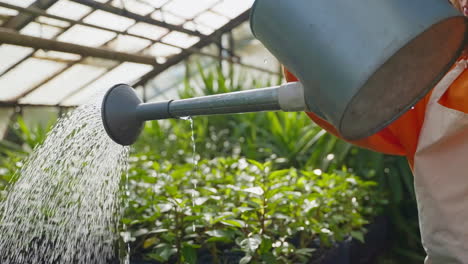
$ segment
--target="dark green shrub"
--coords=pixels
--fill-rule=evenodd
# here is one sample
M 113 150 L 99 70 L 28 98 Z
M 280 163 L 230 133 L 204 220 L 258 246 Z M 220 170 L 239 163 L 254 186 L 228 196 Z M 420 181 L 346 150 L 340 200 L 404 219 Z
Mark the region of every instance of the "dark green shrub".
M 266 261 L 273 263 L 290 263 L 296 261 L 305 261 L 310 258 L 316 248 L 314 241 L 318 239 L 321 247 L 327 247 L 350 236 L 362 240 L 365 230 L 363 226 L 379 212 L 379 206 L 382 201 L 373 190 L 376 183 L 363 181 L 345 171 L 330 173 L 303 171 L 295 169 L 273 170 L 270 162 L 262 164 L 252 160 L 225 158 L 201 161 L 196 167 L 191 164 L 173 164 L 167 161 L 160 163 L 150 160 L 144 155 L 133 156 L 129 178 L 129 204 L 123 222 L 128 226 L 130 234 L 126 234 L 132 242 L 133 258 L 140 258 L 167 263 L 194 263 L 198 255 L 208 255 L 213 263 L 225 263 L 228 254 L 235 252 L 242 252 L 242 263 L 259 263 Z

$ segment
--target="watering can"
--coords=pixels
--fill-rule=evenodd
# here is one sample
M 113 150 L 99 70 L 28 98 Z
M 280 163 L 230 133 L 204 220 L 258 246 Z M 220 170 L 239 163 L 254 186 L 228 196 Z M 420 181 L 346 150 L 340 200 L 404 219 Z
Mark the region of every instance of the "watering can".
M 466 43 L 468 26 L 466 20 L 446 1 L 440 0 L 256 0 L 251 11 L 251 29 L 257 39 L 291 72 L 301 81 L 280 86 L 180 100 L 174 100 L 152 103 L 142 103 L 130 86 L 123 84 L 112 87 L 104 97 L 102 108 L 103 123 L 110 137 L 119 144 L 130 145 L 136 140 L 145 121 L 190 116 L 269 111 L 310 111 L 332 124 L 344 139 L 355 140 L 370 136 L 394 121 L 428 93 L 450 68 L 460 55 Z

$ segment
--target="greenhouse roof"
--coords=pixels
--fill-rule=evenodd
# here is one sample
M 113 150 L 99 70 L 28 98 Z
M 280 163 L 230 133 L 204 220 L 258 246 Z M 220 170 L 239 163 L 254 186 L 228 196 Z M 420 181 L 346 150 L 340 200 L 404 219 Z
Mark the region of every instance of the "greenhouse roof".
M 218 43 L 222 34 L 227 32 L 247 21 L 253 0 L 0 0 L 0 59 L 0 106 L 32 105 L 45 106 L 75 106 L 85 101 L 95 92 L 118 83 L 128 83 L 136 87 L 144 84 L 155 76 L 193 54 L 212 57 L 238 63 L 234 57 L 223 57 L 222 53 L 215 55 L 203 52 L 202 48 L 213 43 Z

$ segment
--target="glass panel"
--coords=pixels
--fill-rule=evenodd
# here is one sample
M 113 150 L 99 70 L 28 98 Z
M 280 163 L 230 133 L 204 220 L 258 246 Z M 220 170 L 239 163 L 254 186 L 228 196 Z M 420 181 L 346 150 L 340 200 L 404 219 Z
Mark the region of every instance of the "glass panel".
M 246 42 L 251 41 L 256 39 L 252 34 L 249 22 L 244 22 L 244 23 L 237 27 L 232 30 L 232 34 L 235 40 L 235 46 L 238 47 L 243 47 Z
M 24 27 L 24 28 L 20 30 L 20 33 L 31 36 L 45 38 L 50 39 L 54 37 L 59 34 L 62 30 L 59 28 L 42 24 L 36 23 L 37 22 L 32 22 L 28 24 Z
M 18 6 L 25 7 L 27 7 L 32 4 L 32 3 L 36 1 L 37 0 L 0 0 L 3 2 Z
M 155 40 L 159 39 L 164 35 L 169 32 L 169 30 L 164 28 L 145 23 L 141 22 L 140 22 L 128 29 L 129 33 L 138 35 Z
M 168 0 L 140 0 L 149 4 L 155 8 L 159 8 L 163 6 L 164 4 L 168 2 Z
M 156 43 L 151 47 L 149 51 L 150 55 L 158 57 L 167 57 L 180 53 L 182 50 L 178 48 L 174 47 L 159 43 Z
M 147 92 L 147 98 L 152 101 L 156 100 L 171 99 L 176 99 L 179 97 L 172 94 L 167 92 L 174 89 L 177 93 L 177 89 L 175 89 L 174 84 L 184 79 L 186 70 L 185 62 L 181 62 L 171 67 L 157 76 L 153 79 L 148 82 L 146 86 Z
M 217 45 L 215 44 L 211 44 L 207 46 L 206 46 L 200 50 L 202 51 L 202 52 L 217 56 L 219 55 L 219 49 Z
M 205 12 L 196 18 L 195 21 L 196 22 L 208 27 L 215 28 L 219 28 L 224 25 L 229 21 L 227 18 L 223 17 L 212 12 L 208 11 L 209 12 Z
M 0 78 L 0 87 L 2 87 L 2 93 L 0 93 L 0 100 L 4 101 L 13 100 L 17 96 L 45 80 L 66 66 L 66 64 L 30 58 Z
M 242 62 L 251 65 L 268 70 L 275 72 L 279 72 L 279 66 L 278 62 L 274 56 L 257 40 L 253 40 L 248 44 L 239 49 L 236 49 L 236 55 L 242 57 Z
M 44 104 L 57 105 L 65 96 L 82 87 L 105 72 L 105 68 L 94 67 L 88 65 L 76 64 L 65 71 L 30 94 L 20 100 L 20 103 L 35 104 Z
M 114 67 L 121 63 L 120 62 L 106 59 L 91 57 L 87 57 L 81 61 L 80 64 L 83 64 L 98 67 L 105 68 L 109 69 Z
M 151 45 L 151 41 L 148 40 L 135 37 L 123 35 L 119 35 L 116 39 L 110 42 L 107 46 L 112 49 L 117 51 L 124 52 L 128 52 L 130 53 L 137 52 Z
M 33 48 L 29 48 L 11 45 L 7 44 L 4 44 L 0 46 L 0 56 L 1 60 L 0 67 L 0 74 L 2 73 L 9 68 L 33 52 Z
M 138 0 L 140 1 L 130 0 L 127 0 L 123 1 L 115 1 L 111 4 L 119 8 L 122 8 L 131 12 L 139 14 L 144 16 L 154 11 L 154 8 L 149 4 L 148 4 L 144 1 Z
M 0 7 L 0 13 L 1 15 L 10 16 L 16 16 L 18 13 L 18 11 L 2 7 Z
M 170 44 L 178 46 L 183 48 L 187 48 L 191 46 L 199 41 L 199 37 L 191 36 L 187 34 L 179 32 L 175 32 L 173 31 L 163 38 L 162 37 L 162 41 Z
M 168 11 L 178 16 L 188 19 L 193 19 L 197 15 L 203 11 L 211 7 L 219 1 L 217 0 L 199 0 L 195 1 L 179 0 L 173 0 L 162 8 L 163 10 Z
M 214 7 L 213 6 L 213 10 L 232 19 L 236 17 L 245 11 L 253 5 L 254 1 L 255 0 L 241 0 L 243 1 L 235 0 L 225 0 Z
M 112 32 L 107 31 L 88 27 L 79 25 L 75 25 L 68 30 L 64 33 L 59 36 L 58 39 L 60 41 L 68 42 L 76 44 L 96 47 L 100 46 L 116 36 L 116 34 Z
M 99 10 L 95 10 L 91 15 L 87 16 L 84 20 L 84 22 L 111 29 L 115 30 L 122 31 L 126 30 L 129 26 L 133 25 L 135 21 L 131 19 L 106 12 Z
M 176 25 L 180 25 L 184 23 L 185 21 L 186 20 L 182 18 L 174 15 L 168 12 L 162 12 L 158 10 L 159 11 L 156 11 L 150 16 L 154 19 L 161 21 L 163 21 L 170 24 Z
M 85 102 L 90 98 L 97 95 L 97 94 L 105 91 L 114 85 L 120 83 L 129 83 L 133 82 L 149 71 L 153 68 L 152 66 L 125 62 L 127 63 L 123 63 L 119 66 L 96 81 L 90 84 L 87 88 L 68 99 L 63 102 L 63 105 L 79 105 Z
M 76 60 L 74 61 L 81 59 L 81 56 L 76 54 L 53 51 L 51 51 L 37 50 L 39 51 L 35 52 L 33 56 L 36 58 L 55 60 Z
M 78 20 L 82 18 L 92 10 L 88 7 L 77 3 L 66 0 L 61 0 L 56 3 L 49 8 L 47 9 L 47 13 L 52 14 L 58 16 L 64 17 L 69 19 Z
M 37 18 L 37 22 L 42 23 L 40 24 L 45 24 L 54 26 L 58 27 L 65 28 L 70 26 L 70 23 L 63 21 L 49 18 L 47 17 L 41 16 Z
M 189 21 L 183 25 L 184 28 L 192 30 L 196 30 L 203 34 L 208 35 L 214 32 L 215 30 L 205 26 L 195 23 L 191 21 Z

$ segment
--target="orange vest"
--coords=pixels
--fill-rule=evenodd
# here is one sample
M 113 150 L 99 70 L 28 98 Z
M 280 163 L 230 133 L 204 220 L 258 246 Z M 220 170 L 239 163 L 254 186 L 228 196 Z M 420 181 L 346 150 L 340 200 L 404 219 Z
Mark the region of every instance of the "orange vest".
M 386 154 L 397 155 L 403 155 L 407 157 L 412 168 L 414 161 L 414 157 L 420 133 L 424 118 L 426 107 L 432 92 L 430 92 L 414 106 L 414 107 L 388 126 L 372 136 L 356 141 L 350 141 L 352 144 Z M 439 102 L 443 105 L 449 108 L 468 113 L 468 70 L 465 70 L 451 86 Z M 310 118 L 317 124 L 335 136 L 342 138 L 334 127 L 324 120 L 312 113 L 307 113 Z M 297 81 L 297 78 L 286 69 L 284 69 L 286 80 L 289 82 Z

